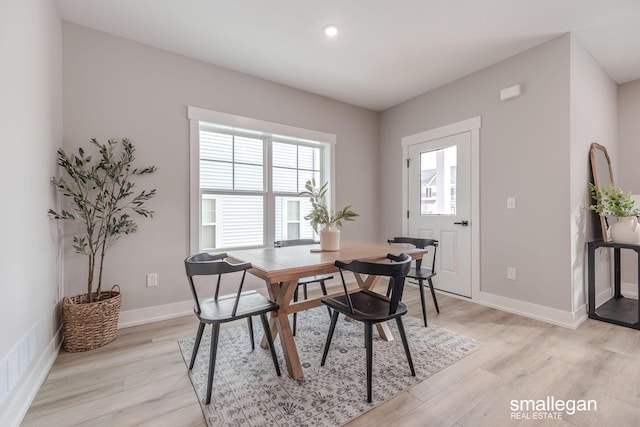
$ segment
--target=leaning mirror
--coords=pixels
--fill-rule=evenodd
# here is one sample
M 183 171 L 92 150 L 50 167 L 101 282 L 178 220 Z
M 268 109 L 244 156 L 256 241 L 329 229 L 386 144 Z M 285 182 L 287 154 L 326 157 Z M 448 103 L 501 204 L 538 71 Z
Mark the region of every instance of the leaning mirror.
M 614 183 L 613 173 L 609 156 L 605 147 L 597 143 L 592 143 L 590 149 L 590 160 L 594 185 L 599 188 L 608 187 Z M 600 215 L 596 215 L 599 219 L 600 227 L 602 231 L 602 237 L 604 241 L 611 241 L 608 231 L 608 222 L 606 217 Z

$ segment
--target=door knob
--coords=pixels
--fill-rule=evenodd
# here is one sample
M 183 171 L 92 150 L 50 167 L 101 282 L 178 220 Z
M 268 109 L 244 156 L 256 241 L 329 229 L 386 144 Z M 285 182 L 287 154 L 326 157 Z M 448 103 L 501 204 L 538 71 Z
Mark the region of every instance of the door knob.
M 465 220 L 458 222 L 454 222 L 455 226 L 456 225 L 468 226 L 469 225 L 469 221 Z

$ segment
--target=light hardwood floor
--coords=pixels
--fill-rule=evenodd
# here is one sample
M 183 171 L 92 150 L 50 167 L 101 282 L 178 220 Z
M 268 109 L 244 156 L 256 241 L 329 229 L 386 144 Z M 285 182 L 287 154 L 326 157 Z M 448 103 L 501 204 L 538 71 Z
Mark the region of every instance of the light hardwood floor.
M 477 351 L 349 423 L 348 426 L 453 426 L 460 427 L 528 425 L 543 426 L 640 426 L 640 331 L 591 320 L 586 321 L 575 331 L 496 310 L 440 294 L 441 315 L 436 315 L 431 300 L 428 309 L 430 322 L 478 340 L 481 346 Z M 120 330 L 117 340 L 102 348 L 89 352 L 72 354 L 61 351 L 46 381 L 42 386 L 24 420 L 23 426 L 62 426 L 75 425 L 98 426 L 205 426 L 204 420 L 176 342 L 179 338 L 195 335 L 197 324 L 194 315 Z M 566 400 L 593 399 L 597 404 L 597 411 L 577 412 L 572 415 L 563 414 L 561 420 L 512 420 L 511 400 L 544 399 L 548 396 Z M 421 316 L 417 288 L 408 285 L 404 300 L 410 305 L 410 315 Z

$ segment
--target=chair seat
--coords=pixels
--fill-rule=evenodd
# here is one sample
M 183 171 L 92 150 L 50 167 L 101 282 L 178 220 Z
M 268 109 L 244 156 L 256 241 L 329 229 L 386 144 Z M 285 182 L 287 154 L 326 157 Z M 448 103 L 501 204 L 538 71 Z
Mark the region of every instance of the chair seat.
M 333 276 L 331 275 L 314 275 L 316 276 L 311 276 L 302 278 L 298 280 L 298 285 L 303 285 L 318 282 L 329 280 L 333 278 Z
M 254 290 L 250 291 L 246 291 L 241 293 L 236 314 L 232 316 L 236 295 L 228 295 L 220 297 L 216 300 L 212 298 L 204 300 L 200 302 L 201 312 L 198 316 L 195 306 L 194 311 L 200 320 L 206 323 L 217 322 L 221 323 L 234 320 L 245 317 L 262 314 L 271 311 L 277 310 L 279 306 L 261 294 Z
M 416 270 L 416 268 L 412 267 L 407 275 L 408 278 L 421 279 L 428 279 L 434 276 L 435 276 L 435 274 L 431 269 L 425 268 L 421 268 L 420 270 Z
M 351 295 L 351 299 L 354 311 L 350 311 L 347 297 L 343 295 L 333 298 L 325 298 L 320 301 L 341 313 L 346 315 L 355 320 L 364 322 L 377 323 L 386 321 L 403 315 L 407 313 L 407 307 L 404 303 L 399 302 L 396 313 L 389 315 L 390 303 L 390 299 L 382 295 L 365 290 L 362 290 Z

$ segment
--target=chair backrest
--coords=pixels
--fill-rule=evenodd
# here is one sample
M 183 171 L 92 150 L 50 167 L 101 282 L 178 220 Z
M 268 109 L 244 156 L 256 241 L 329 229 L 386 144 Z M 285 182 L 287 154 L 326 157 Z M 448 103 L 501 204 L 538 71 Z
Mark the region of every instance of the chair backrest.
M 214 298 L 218 299 L 222 274 L 243 271 L 242 277 L 238 288 L 233 310 L 231 315 L 235 317 L 246 274 L 246 271 L 252 267 L 251 263 L 246 262 L 237 264 L 231 264 L 226 259 L 228 254 L 224 253 L 217 254 L 201 253 L 186 258 L 184 262 L 186 272 L 198 314 L 201 312 L 199 299 L 193 278 L 195 276 L 201 276 L 218 275 Z
M 386 257 L 392 263 L 381 263 L 355 260 L 348 263 L 340 261 L 335 261 L 335 266 L 339 268 L 344 290 L 351 311 L 353 314 L 353 307 L 350 295 L 347 289 L 345 280 L 343 274 L 343 270 L 369 275 L 389 277 L 390 287 L 392 291 L 391 296 L 389 314 L 395 314 L 399 303 L 401 301 L 404 287 L 405 278 L 409 271 L 412 258 L 404 252 L 397 256 L 389 253 Z
M 438 244 L 438 240 L 432 239 L 421 238 L 401 237 L 395 237 L 391 239 L 387 239 L 389 244 L 413 244 L 416 248 L 423 249 L 429 247 L 433 247 L 432 254 L 432 264 L 431 269 L 434 274 L 435 270 L 436 255 Z M 421 269 L 422 259 L 420 258 L 416 260 L 416 269 L 419 270 Z
M 278 248 L 281 247 L 293 246 L 308 245 L 320 243 L 312 239 L 293 239 L 289 240 L 281 240 L 274 242 L 274 247 Z

